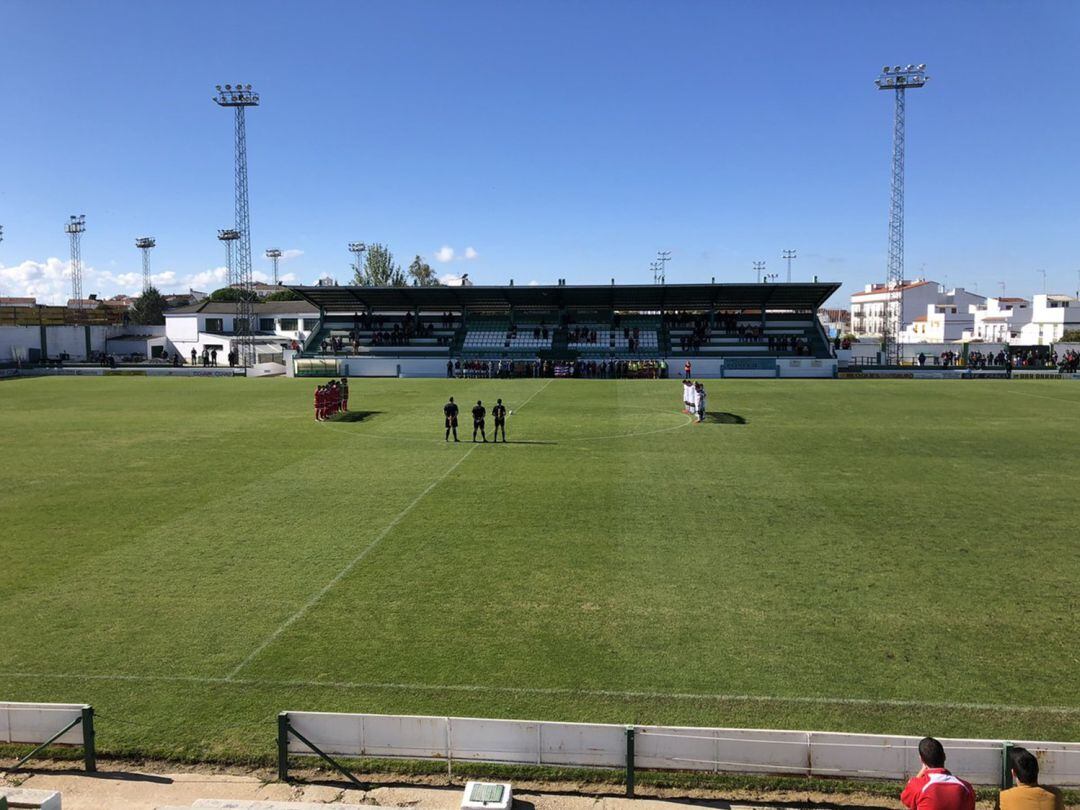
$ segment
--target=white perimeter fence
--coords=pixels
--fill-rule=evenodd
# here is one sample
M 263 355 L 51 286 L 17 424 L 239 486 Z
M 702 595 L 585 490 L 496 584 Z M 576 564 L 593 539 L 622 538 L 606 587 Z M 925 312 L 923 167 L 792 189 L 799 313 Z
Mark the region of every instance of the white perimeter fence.
M 37 746 L 13 766 L 15 770 L 47 746 L 82 746 L 84 750 L 84 763 L 88 771 L 95 771 L 94 724 L 94 712 L 90 705 L 80 704 L 0 702 L 0 744 L 33 744 Z
M 626 768 L 628 793 L 632 793 L 634 769 L 905 780 L 919 771 L 918 737 L 801 731 L 571 723 L 444 717 L 302 712 L 283 712 L 279 717 L 279 775 L 287 780 L 288 755 L 318 755 L 352 778 L 333 757 L 426 759 L 445 760 L 449 769 L 455 761 L 570 767 Z M 979 785 L 1000 785 L 1008 782 L 1007 753 L 1009 746 L 1023 746 L 1034 753 L 1040 761 L 1040 782 L 1047 785 L 1080 786 L 1080 743 L 970 739 L 942 739 L 951 772 Z

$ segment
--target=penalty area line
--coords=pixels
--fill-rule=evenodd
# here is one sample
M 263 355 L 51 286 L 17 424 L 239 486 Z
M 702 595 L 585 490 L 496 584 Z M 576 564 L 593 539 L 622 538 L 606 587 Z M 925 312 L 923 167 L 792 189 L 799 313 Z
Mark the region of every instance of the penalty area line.
M 524 687 L 465 684 L 440 685 L 417 683 L 255 679 L 226 677 L 170 675 L 44 673 L 29 672 L 0 672 L 0 677 L 10 678 L 159 683 L 181 683 L 272 688 L 318 688 L 360 690 L 410 691 L 582 696 L 605 698 L 810 705 L 864 706 L 870 708 L 904 708 L 1056 714 L 1069 716 L 1080 715 L 1080 707 L 1015 705 L 990 703 L 806 696 L 789 696 L 595 689 L 579 689 L 564 687 Z

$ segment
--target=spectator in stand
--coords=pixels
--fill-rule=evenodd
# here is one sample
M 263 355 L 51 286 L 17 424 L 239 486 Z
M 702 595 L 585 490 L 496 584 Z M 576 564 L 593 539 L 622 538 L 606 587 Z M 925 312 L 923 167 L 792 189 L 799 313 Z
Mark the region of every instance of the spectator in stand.
M 999 802 L 1000 810 L 1064 810 L 1063 796 L 1057 790 L 1044 788 L 1038 784 L 1039 764 L 1037 758 L 1027 749 L 1020 747 L 1013 747 L 1010 753 L 1010 765 L 1012 776 L 1017 785 L 1000 793 Z
M 910 810 L 975 810 L 975 796 L 971 784 L 951 774 L 944 766 L 946 758 L 944 750 L 940 742 L 933 737 L 925 737 L 919 742 L 918 751 L 922 766 L 918 774 L 908 781 L 900 796 L 901 802 Z

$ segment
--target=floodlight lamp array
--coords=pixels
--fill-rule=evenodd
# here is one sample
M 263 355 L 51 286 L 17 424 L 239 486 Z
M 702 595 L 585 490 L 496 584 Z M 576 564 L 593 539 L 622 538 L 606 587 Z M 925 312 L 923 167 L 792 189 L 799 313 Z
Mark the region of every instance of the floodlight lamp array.
M 140 249 L 145 249 L 154 248 L 156 245 L 156 240 L 151 237 L 143 237 L 135 239 L 135 246 Z
M 224 241 L 229 241 L 238 240 L 240 237 L 239 231 L 234 229 L 218 229 L 218 239 Z
M 253 90 L 251 85 L 235 84 L 237 85 L 227 84 L 223 87 L 217 84 L 216 89 L 217 94 L 212 100 L 220 106 L 243 107 L 259 105 L 259 94 Z
M 925 72 L 926 64 L 910 64 L 905 66 L 884 66 L 880 76 L 874 81 L 878 88 L 884 90 L 891 90 L 922 87 L 929 79 Z

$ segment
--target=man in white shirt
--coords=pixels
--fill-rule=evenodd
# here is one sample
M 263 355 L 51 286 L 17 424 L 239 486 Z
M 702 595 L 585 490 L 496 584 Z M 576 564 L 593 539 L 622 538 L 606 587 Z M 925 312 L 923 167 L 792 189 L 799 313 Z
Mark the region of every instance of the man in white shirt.
M 695 409 L 696 397 L 693 382 L 689 380 L 683 380 L 683 409 L 684 413 L 693 413 Z

